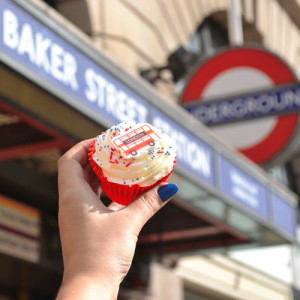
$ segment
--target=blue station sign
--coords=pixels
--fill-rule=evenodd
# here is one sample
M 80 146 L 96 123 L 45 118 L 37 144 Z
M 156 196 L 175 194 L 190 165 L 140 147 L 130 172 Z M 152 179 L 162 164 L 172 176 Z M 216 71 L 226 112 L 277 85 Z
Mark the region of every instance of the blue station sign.
M 292 113 L 300 110 L 300 82 L 292 85 L 285 85 L 270 89 L 229 98 L 218 99 L 211 101 L 194 101 L 183 105 L 187 111 L 207 126 L 222 125 L 220 124 L 228 123 L 250 119 L 266 117 L 266 116 Z
M 269 217 L 268 194 L 268 188 L 262 184 L 255 179 L 239 168 L 233 163 L 227 159 L 220 155 L 220 168 L 219 179 L 220 189 L 228 196 L 235 201 L 251 210 L 252 211 L 266 219 L 270 218 Z
M 182 167 L 195 176 L 205 182 L 211 186 L 214 186 L 215 182 L 214 161 L 214 153 L 213 149 L 203 142 L 198 139 L 190 133 L 157 109 L 153 108 L 151 110 L 151 123 L 155 126 L 161 129 L 169 135 L 176 144 L 177 150 L 177 157 L 178 165 Z
M 19 63 L 35 73 L 48 82 L 52 83 L 55 87 L 70 95 L 74 101 L 115 122 L 122 121 L 133 120 L 139 122 L 146 122 L 148 112 L 146 106 L 146 102 L 139 96 L 126 86 L 112 76 L 97 64 L 44 25 L 40 22 L 32 17 L 15 4 L 7 0 L 0 0 L 0 7 L 1 16 L 0 29 L 0 51 L 8 55 Z
M 74 103 L 83 106 L 94 113 L 96 112 L 99 120 L 103 117 L 110 120 L 112 124 L 127 121 L 147 122 L 152 123 L 168 132 L 176 142 L 178 150 L 178 164 L 213 186 L 213 150 L 204 143 L 195 138 L 180 126 L 175 124 L 161 112 L 154 108 L 145 100 L 86 56 L 41 23 L 32 17 L 10 1 L 6 0 L 0 0 L 0 10 L 3 20 L 0 24 L 0 53 L 3 52 L 18 62 L 53 84 L 57 88 L 71 95 Z
M 231 200 L 240 203 L 259 217 L 279 228 L 294 240 L 295 234 L 292 228 L 296 222 L 296 206 L 290 205 L 292 204 L 275 193 L 271 201 L 271 191 L 229 160 L 223 157 L 211 146 L 185 128 L 145 98 L 118 79 L 89 57 L 48 27 L 10 0 L 0 0 L 0 61 L 14 68 L 32 79 L 38 77 L 53 86 L 49 91 L 55 94 L 58 90 L 62 96 L 61 99 L 88 116 L 97 116 L 97 121 L 108 120 L 111 125 L 120 122 L 129 121 L 146 122 L 151 123 L 168 133 L 175 142 L 178 150 L 177 161 L 180 168 L 204 185 L 218 190 Z M 277 101 L 268 99 L 267 105 L 277 109 L 281 104 Z M 236 109 L 228 108 L 227 118 L 233 118 L 231 114 L 236 116 Z M 254 107 L 261 107 L 262 98 L 252 101 Z M 284 217 L 292 220 L 290 226 L 282 223 Z M 214 123 L 218 118 L 214 116 L 208 118 Z M 231 99 L 230 106 L 236 106 L 235 102 Z M 268 213 L 274 207 L 274 216 Z M 255 109 L 251 113 L 259 114 Z M 286 95 L 284 99 L 290 99 Z M 248 108 L 250 104 L 245 104 Z M 255 104 L 258 100 L 259 104 Z

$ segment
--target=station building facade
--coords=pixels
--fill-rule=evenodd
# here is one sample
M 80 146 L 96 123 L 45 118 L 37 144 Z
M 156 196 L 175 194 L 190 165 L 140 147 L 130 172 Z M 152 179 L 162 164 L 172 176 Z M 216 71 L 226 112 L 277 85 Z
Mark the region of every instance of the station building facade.
M 115 123 L 132 120 L 151 123 L 167 132 L 176 143 L 178 149 L 177 166 L 170 180 L 178 184 L 180 192 L 170 204 L 149 221 L 141 233 L 133 266 L 120 288 L 120 299 L 167 299 L 170 295 L 157 296 L 163 288 L 154 282 L 163 273 L 178 290 L 173 299 L 201 299 L 201 295 L 195 298 L 194 279 L 190 277 L 189 261 L 179 259 L 190 253 L 215 253 L 230 249 L 297 243 L 298 197 L 286 187 L 273 180 L 265 171 L 217 138 L 203 125 L 193 118 L 176 103 L 176 92 L 181 89 L 181 82 L 193 61 L 201 56 L 213 54 L 216 49 L 228 43 L 226 13 L 230 3 L 226 1 L 187 1 L 149 1 L 143 3 L 132 1 L 46 1 L 1 0 L 0 5 L 0 125 L 1 134 L 0 153 L 0 268 L 6 272 L 0 272 L 0 295 L 5 299 L 53 299 L 61 281 L 62 263 L 57 220 L 57 160 L 60 155 L 78 141 L 95 136 Z M 272 50 L 282 51 L 281 55 L 289 55 L 296 46 L 280 49 L 268 33 L 270 28 L 263 17 L 266 7 L 257 1 L 242 1 L 245 40 L 265 44 Z M 297 40 L 298 28 L 293 18 L 287 16 L 288 7 L 283 9 L 278 1 L 268 1 L 274 11 L 274 17 L 280 15 L 286 30 L 292 33 L 293 44 Z M 290 289 L 273 281 L 278 288 L 278 297 L 288 297 Z M 298 56 L 294 52 L 287 60 L 294 64 Z M 216 295 L 210 299 L 228 299 L 229 295 Z M 182 52 L 187 59 L 182 61 Z M 109 203 L 104 194 L 103 201 Z

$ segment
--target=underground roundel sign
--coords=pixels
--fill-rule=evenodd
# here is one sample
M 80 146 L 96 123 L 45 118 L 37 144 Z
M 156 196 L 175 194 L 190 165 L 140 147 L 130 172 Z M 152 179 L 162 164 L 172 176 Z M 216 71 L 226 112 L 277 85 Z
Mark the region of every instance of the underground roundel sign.
M 300 86 L 294 73 L 284 61 L 274 54 L 262 48 L 243 46 L 245 47 L 230 48 L 220 52 L 200 64 L 189 78 L 181 96 L 181 105 L 202 122 L 207 125 L 222 139 L 233 146 L 257 164 L 271 165 L 274 161 L 278 162 L 278 157 L 288 151 L 289 146 L 294 138 L 298 127 L 298 112 L 300 108 Z

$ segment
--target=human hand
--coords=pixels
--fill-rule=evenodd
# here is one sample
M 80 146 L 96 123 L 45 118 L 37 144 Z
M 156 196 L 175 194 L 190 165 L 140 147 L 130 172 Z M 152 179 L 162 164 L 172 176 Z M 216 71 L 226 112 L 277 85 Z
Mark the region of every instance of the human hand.
M 88 150 L 92 142 L 92 138 L 76 145 L 60 158 L 58 163 L 59 201 L 59 224 L 64 264 L 64 274 L 63 283 L 56 300 L 77 299 L 116 299 L 119 285 L 127 273 L 131 265 L 139 233 L 142 228 L 147 221 L 176 194 L 178 187 L 174 184 L 163 183 L 142 195 L 127 207 L 114 203 L 107 207 L 99 200 L 100 192 L 99 180 L 91 169 L 88 160 Z

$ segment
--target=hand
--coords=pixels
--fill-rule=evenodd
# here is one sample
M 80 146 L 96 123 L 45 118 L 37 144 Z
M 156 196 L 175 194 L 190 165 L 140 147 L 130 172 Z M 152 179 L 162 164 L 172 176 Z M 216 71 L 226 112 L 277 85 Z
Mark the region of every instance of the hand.
M 130 268 L 140 230 L 151 216 L 164 206 L 177 191 L 178 187 L 174 184 L 161 184 L 142 195 L 127 207 L 114 203 L 107 207 L 99 200 L 100 192 L 99 180 L 91 169 L 88 160 L 88 150 L 93 140 L 87 140 L 76 145 L 60 158 L 58 165 L 59 203 L 59 224 L 64 264 L 64 272 L 63 283 L 56 300 L 77 299 L 116 299 L 119 285 Z

